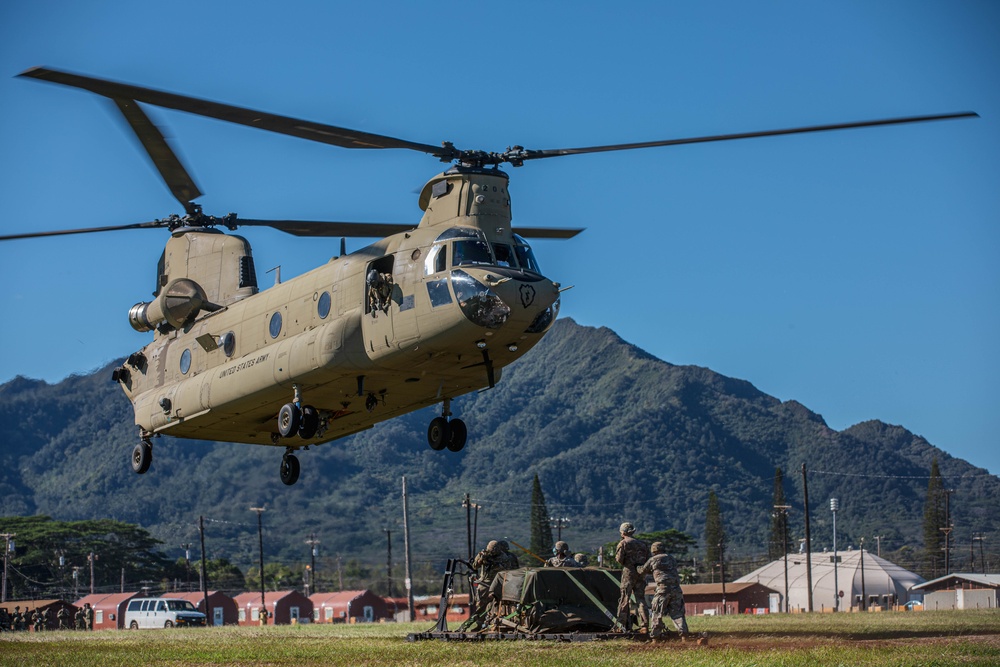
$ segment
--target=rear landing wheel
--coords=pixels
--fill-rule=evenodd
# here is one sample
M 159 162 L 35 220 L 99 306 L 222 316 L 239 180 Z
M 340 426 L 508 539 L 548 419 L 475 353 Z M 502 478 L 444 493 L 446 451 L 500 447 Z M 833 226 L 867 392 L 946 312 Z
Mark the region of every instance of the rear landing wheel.
M 467 438 L 467 428 L 464 422 L 460 419 L 452 419 L 448 424 L 448 435 L 446 445 L 449 451 L 456 452 L 461 451 L 465 446 Z
M 131 465 L 134 472 L 138 474 L 143 474 L 149 469 L 152 458 L 152 445 L 147 441 L 143 440 L 134 447 L 131 457 Z
M 300 469 L 300 465 L 296 456 L 292 454 L 284 454 L 280 467 L 280 477 L 282 482 L 286 485 L 294 485 L 299 477 Z
M 449 422 L 443 417 L 437 417 L 432 419 L 428 428 L 428 432 L 427 436 L 429 445 L 433 450 L 438 451 L 442 450 L 447 445 L 449 430 Z

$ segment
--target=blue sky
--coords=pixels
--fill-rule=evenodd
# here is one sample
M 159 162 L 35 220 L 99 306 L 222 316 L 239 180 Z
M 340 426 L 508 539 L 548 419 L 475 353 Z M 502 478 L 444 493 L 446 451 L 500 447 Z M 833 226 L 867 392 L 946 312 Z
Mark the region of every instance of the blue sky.
M 587 227 L 575 240 L 534 243 L 546 275 L 574 288 L 563 295 L 563 314 L 587 325 L 611 327 L 625 339 L 672 363 L 697 365 L 749 381 L 770 395 L 801 401 L 838 429 L 872 418 L 903 425 L 954 455 L 1000 474 L 1000 345 L 1000 4 L 993 2 L 720 2 L 546 3 L 284 2 L 78 2 L 24 0 L 0 3 L 0 233 L 133 223 L 181 211 L 105 101 L 85 92 L 12 77 L 29 66 L 44 65 L 425 143 L 496 150 L 515 144 L 537 149 L 609 144 L 955 111 L 977 111 L 980 119 L 558 158 L 510 168 L 512 207 L 517 224 Z M 149 341 L 126 323 L 129 306 L 149 298 L 164 232 L 128 232 L 1 243 L 0 382 L 19 374 L 55 381 L 127 354 Z M 416 222 L 418 188 L 443 166 L 423 154 L 400 151 L 350 151 L 154 108 L 203 192 L 205 212 L 249 217 Z M 286 279 L 337 255 L 338 240 L 302 240 L 270 230 L 248 229 L 262 285 L 272 284 L 265 271 L 279 264 Z

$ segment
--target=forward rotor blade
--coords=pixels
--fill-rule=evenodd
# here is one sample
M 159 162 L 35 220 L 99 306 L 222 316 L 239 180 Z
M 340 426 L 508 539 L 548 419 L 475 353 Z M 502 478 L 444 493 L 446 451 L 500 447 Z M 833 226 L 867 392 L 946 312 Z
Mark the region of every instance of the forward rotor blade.
M 515 234 L 528 238 L 561 239 L 567 239 L 572 238 L 583 231 L 583 228 L 553 228 L 531 227 L 513 227 L 512 230 Z
M 160 130 L 134 100 L 113 97 L 113 101 L 127 121 L 173 195 L 182 205 L 189 214 L 195 213 L 191 202 L 202 194 Z
M 342 237 L 365 238 L 379 238 L 401 232 L 412 230 L 415 226 L 395 223 L 326 222 L 322 221 L 278 220 L 245 219 L 238 218 L 234 221 L 237 226 L 263 226 L 270 227 L 289 234 L 302 237 Z
M 160 228 L 167 226 L 167 222 L 157 221 L 125 225 L 98 227 L 50 231 L 0 236 L 0 241 L 4 241 L 31 238 L 90 233 L 98 232 L 117 231 L 133 229 Z
M 365 149 L 401 148 L 432 154 L 444 160 L 452 160 L 458 153 L 453 147 L 433 146 L 355 130 L 277 115 L 146 88 L 37 66 L 18 75 L 85 89 L 106 97 L 127 99 L 204 116 L 341 147 Z
M 944 114 L 895 118 L 783 129 L 720 135 L 612 145 L 588 147 L 538 150 L 525 150 L 516 157 L 523 160 L 590 153 L 626 150 L 655 147 L 712 142 L 772 136 L 818 132 L 877 126 L 901 124 L 953 119 L 979 117 L 976 112 L 959 112 Z

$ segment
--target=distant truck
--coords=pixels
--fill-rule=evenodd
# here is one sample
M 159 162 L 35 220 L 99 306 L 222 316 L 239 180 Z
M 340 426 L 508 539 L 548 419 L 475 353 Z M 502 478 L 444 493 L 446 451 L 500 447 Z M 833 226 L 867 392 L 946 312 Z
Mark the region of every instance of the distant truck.
M 138 598 L 130 601 L 125 613 L 124 626 L 130 629 L 206 626 L 206 615 L 196 610 L 195 606 L 189 601 L 181 599 L 159 597 L 157 598 Z

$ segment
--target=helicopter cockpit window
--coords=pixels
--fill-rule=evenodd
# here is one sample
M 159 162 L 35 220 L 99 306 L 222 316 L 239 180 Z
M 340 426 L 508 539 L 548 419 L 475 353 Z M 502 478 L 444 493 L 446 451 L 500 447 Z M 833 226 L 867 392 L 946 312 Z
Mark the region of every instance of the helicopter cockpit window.
M 272 339 L 277 338 L 281 331 L 282 325 L 282 317 L 280 312 L 275 312 L 270 319 L 269 326 L 269 332 Z
M 230 331 L 222 336 L 220 345 L 222 348 L 224 353 L 227 358 L 232 357 L 235 351 L 236 341 L 234 332 Z
M 444 271 L 446 268 L 446 246 L 442 245 L 436 245 L 431 248 L 426 257 L 424 265 L 425 275 L 430 275 Z
M 517 264 L 512 248 L 506 244 L 494 243 L 493 248 L 494 254 L 496 258 L 496 265 L 500 267 L 509 267 L 516 268 Z
M 457 238 L 462 238 L 483 239 L 484 237 L 481 231 L 475 228 L 467 227 L 453 227 L 446 230 L 440 234 L 436 241 L 444 241 Z
M 515 252 L 519 263 L 522 270 L 532 271 L 537 273 L 541 273 L 536 259 L 530 247 L 524 239 L 518 235 L 514 235 L 515 241 Z
M 191 365 L 191 359 L 192 357 L 190 349 L 185 349 L 181 354 L 179 367 L 182 374 L 187 374 L 190 369 Z
M 489 265 L 493 265 L 493 258 L 491 253 L 489 244 L 482 240 L 462 240 L 454 241 L 452 245 L 452 266 L 474 265 L 478 264 Z

